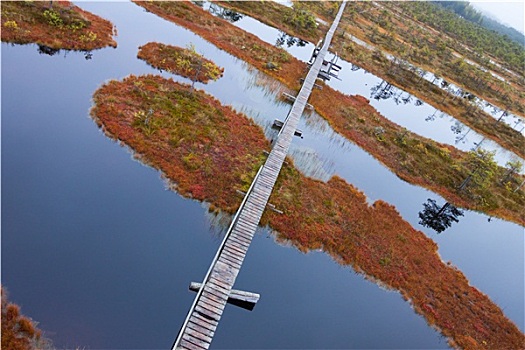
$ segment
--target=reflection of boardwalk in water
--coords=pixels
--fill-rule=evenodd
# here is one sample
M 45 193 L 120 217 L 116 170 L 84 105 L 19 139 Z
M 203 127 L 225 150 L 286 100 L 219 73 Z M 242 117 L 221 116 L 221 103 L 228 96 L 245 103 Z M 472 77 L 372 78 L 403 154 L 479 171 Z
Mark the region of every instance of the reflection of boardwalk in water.
M 338 13 L 309 72 L 271 151 L 265 163 L 260 169 L 253 182 L 235 216 L 194 300 L 187 317 L 174 344 L 173 349 L 181 348 L 192 349 L 207 349 L 210 345 L 226 303 L 241 292 L 237 290 L 234 296 L 232 292 L 232 288 L 261 217 L 286 156 L 298 124 L 321 68 L 330 43 L 346 3 L 342 3 Z M 254 301 L 258 296 L 252 293 L 248 293 Z

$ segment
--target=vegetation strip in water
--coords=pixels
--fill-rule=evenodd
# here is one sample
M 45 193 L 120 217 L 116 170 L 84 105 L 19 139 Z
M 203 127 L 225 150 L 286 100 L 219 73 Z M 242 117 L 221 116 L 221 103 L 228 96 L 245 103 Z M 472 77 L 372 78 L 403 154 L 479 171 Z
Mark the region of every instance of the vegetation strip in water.
M 521 224 L 525 224 L 525 214 L 522 209 L 525 205 L 525 196 L 523 189 L 515 190 L 524 178 L 514 173 L 509 177 L 505 175 L 509 170 L 496 165 L 489 155 L 483 154 L 462 152 L 451 146 L 441 144 L 412 133 L 384 117 L 368 104 L 368 100 L 360 96 L 348 96 L 326 86 L 321 90 L 313 90 L 310 101 L 319 114 L 329 122 L 334 130 L 354 142 L 379 160 L 405 181 L 425 187 L 441 195 L 456 206 L 477 210 Z M 192 3 L 184 2 L 135 2 L 139 5 L 156 14 L 191 30 L 220 48 L 241 59 L 291 88 L 298 90 L 307 65 L 294 58 L 285 51 L 263 42 L 255 36 L 242 30 L 219 18 L 215 17 Z M 462 190 L 458 190 L 467 178 L 474 179 Z
M 523 103 L 523 81 L 496 66 L 495 61 L 505 64 L 518 73 L 523 74 L 523 61 L 525 57 L 525 50 L 523 46 L 503 36 L 482 28 L 434 4 L 426 2 L 417 2 L 411 6 L 399 1 L 377 4 L 358 2 L 349 7 L 344 23 L 346 31 L 367 42 L 371 43 L 384 52 L 389 52 L 413 64 L 441 75 L 474 93 L 493 103 L 505 106 L 523 115 L 525 111 Z M 492 75 L 488 69 L 496 71 L 510 80 L 509 84 Z M 476 62 L 486 70 L 467 61 Z
M 216 65 L 212 62 L 196 52 L 195 48 L 192 44 L 188 48 L 184 48 L 152 42 L 139 47 L 138 58 L 142 59 L 152 66 L 161 70 L 165 70 L 171 73 L 180 75 L 195 81 L 206 83 L 210 80 L 216 80 L 223 76 L 224 69 Z
M 332 50 L 336 52 L 345 60 L 352 62 L 408 92 L 444 112 L 448 113 L 472 128 L 522 157 L 525 157 L 524 137 L 505 123 L 497 123 L 495 119 L 479 108 L 472 106 L 467 99 L 450 97 L 447 92 L 427 80 L 422 78 L 412 70 L 405 67 L 399 62 L 394 63 L 378 52 L 360 46 L 345 38 L 349 33 L 359 36 L 366 35 L 359 31 L 372 26 L 361 25 L 364 20 L 355 14 L 359 11 L 366 11 L 356 7 L 365 5 L 359 3 L 349 3 L 342 18 L 331 46 Z M 320 25 L 316 30 L 304 31 L 279 19 L 292 16 L 288 13 L 295 13 L 292 9 L 277 3 L 264 3 L 253 1 L 227 1 L 229 2 L 217 2 L 222 6 L 244 13 L 267 24 L 286 31 L 290 34 L 315 43 L 321 35 Z M 310 1 L 312 2 L 295 2 L 303 4 L 300 8 L 302 12 L 297 11 L 296 17 L 305 11 L 328 18 L 335 13 L 334 2 Z M 470 76 L 474 68 L 469 65 L 461 65 L 462 72 L 470 77 L 464 79 L 469 82 L 473 81 Z M 510 96 L 510 101 L 519 101 L 519 97 Z M 454 76 L 458 76 L 457 72 L 452 72 Z M 458 65 L 453 65 L 455 70 Z M 478 73 L 477 79 L 481 78 Z
M 267 210 L 261 221 L 276 230 L 280 239 L 289 240 L 301 250 L 323 249 L 340 262 L 379 281 L 387 287 L 397 289 L 431 325 L 439 328 L 450 340 L 450 345 L 466 348 L 520 348 L 525 338 L 519 330 L 488 297 L 472 286 L 459 270 L 442 262 L 437 253 L 437 245 L 423 233 L 412 228 L 391 205 L 379 200 L 369 207 L 363 194 L 340 178 L 334 177 L 326 183 L 306 177 L 295 168 L 289 158 L 288 165 L 283 166 L 270 200 L 283 214 Z M 270 147 L 261 128 L 245 116 L 225 107 L 204 92 L 159 76 L 150 75 L 137 77 L 132 75 L 121 81 L 109 81 L 96 91 L 91 115 L 107 136 L 129 146 L 142 161 L 163 172 L 164 176 L 173 181 L 178 192 L 184 196 L 209 202 L 211 211 L 219 209 L 233 212 L 240 204 L 241 198 L 236 194 L 236 190 L 246 190 L 265 157 L 263 151 Z
M 2 1 L 1 10 L 1 41 L 19 44 L 35 43 L 55 50 L 62 49 L 87 51 L 102 48 L 108 46 L 116 47 L 117 43 L 113 39 L 113 26 L 110 22 L 80 8 L 67 1 Z

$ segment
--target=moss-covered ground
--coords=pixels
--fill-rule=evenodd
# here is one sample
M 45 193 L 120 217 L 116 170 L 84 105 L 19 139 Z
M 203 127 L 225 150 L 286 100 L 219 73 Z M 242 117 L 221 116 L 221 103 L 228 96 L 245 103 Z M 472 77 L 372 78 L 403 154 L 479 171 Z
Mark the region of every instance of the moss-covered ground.
M 19 44 L 35 43 L 56 50 L 60 49 L 88 51 L 109 46 L 115 47 L 118 45 L 113 38 L 114 29 L 110 22 L 80 8 L 67 1 L 3 1 L 1 7 L 1 41 Z
M 209 60 L 198 54 L 193 46 L 184 48 L 152 42 L 139 47 L 138 58 L 142 59 L 152 66 L 161 70 L 165 70 L 171 73 L 179 75 L 199 82 L 206 83 L 210 80 L 217 80 L 222 76 L 224 69 L 219 67 Z

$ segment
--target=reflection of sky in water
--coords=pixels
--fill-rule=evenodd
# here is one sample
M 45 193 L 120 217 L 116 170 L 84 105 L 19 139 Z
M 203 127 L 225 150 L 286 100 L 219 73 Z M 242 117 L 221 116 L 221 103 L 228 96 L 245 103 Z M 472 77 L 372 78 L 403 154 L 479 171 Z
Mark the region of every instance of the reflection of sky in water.
M 449 115 L 419 100 L 412 95 L 388 84 L 379 78 L 363 70 L 352 70 L 350 64 L 340 59 L 340 64 L 343 68 L 339 75 L 341 81 L 333 79 L 329 82 L 330 86 L 346 94 L 358 94 L 368 98 L 371 105 L 387 118 L 415 133 L 442 143 L 452 145 L 464 151 L 468 151 L 474 148 L 482 141 L 482 147 L 490 151 L 495 151 L 498 164 L 505 166 L 506 162 L 517 156 L 512 152 L 506 150 L 493 141 L 488 139 L 483 140 L 484 137 Z M 388 98 L 374 98 L 381 89 L 385 90 L 387 88 Z
M 450 96 L 458 96 L 462 94 L 463 90 L 454 84 L 449 82 L 447 82 L 446 86 L 442 85 L 444 78 L 436 78 L 434 74 L 430 72 L 427 72 L 419 68 L 417 68 L 422 75 L 422 78 L 449 92 Z M 502 112 L 500 108 L 496 107 L 492 107 L 492 105 L 483 99 L 476 97 L 475 101 L 477 106 L 497 120 L 498 116 L 494 116 Z M 522 128 L 522 124 L 516 124 L 518 121 L 524 119 L 510 113 L 509 116 L 502 120 L 514 129 L 525 135 L 525 129 Z M 352 41 L 370 50 L 374 50 L 375 46 L 367 43 L 353 36 L 348 36 Z M 390 54 L 385 55 L 389 60 L 393 60 L 396 58 Z M 501 80 L 502 78 L 491 72 L 491 74 Z M 405 62 L 406 65 L 413 68 L 412 64 Z M 367 96 L 366 94 L 362 96 Z
M 385 83 L 379 78 L 363 70 L 353 70 L 350 63 L 340 59 L 337 63 L 343 67 L 339 75 L 340 80 L 334 79 L 327 83 L 332 87 L 346 94 L 357 94 L 370 98 L 370 104 L 386 117 L 398 124 L 405 127 L 415 133 L 442 143 L 452 145 L 463 151 L 469 151 L 479 146 L 483 148 L 496 153 L 495 159 L 499 165 L 504 166 L 507 162 L 518 158 L 514 153 L 506 150 L 493 141 L 484 137 L 449 115 L 419 100 L 410 94 L 395 87 L 390 88 L 392 98 L 382 99 L 376 99 L 372 97 L 373 89 L 379 86 L 384 87 Z M 282 32 L 248 16 L 244 15 L 241 19 L 232 23 L 244 30 L 257 35 L 262 40 L 273 45 Z M 304 47 L 291 46 L 291 47 L 283 46 L 287 51 L 302 61 L 308 61 L 313 50 L 313 45 L 309 43 Z M 426 72 L 423 78 L 429 79 L 433 75 Z M 351 37 L 360 44 L 365 43 L 356 38 Z M 204 8 L 209 9 L 210 3 L 205 3 Z M 451 89 L 458 90 L 454 85 L 450 84 Z M 513 118 L 509 116 L 503 121 L 509 121 Z M 214 4 L 216 9 L 223 9 Z M 436 80 L 435 84 L 439 84 L 440 80 Z M 410 102 L 406 103 L 402 100 Z
M 216 249 L 220 232 L 214 219 L 204 212 L 202 205 L 165 191 L 157 172 L 130 161 L 130 155 L 101 134 L 87 116 L 91 95 L 102 82 L 130 74 L 157 73 L 142 61 L 135 59 L 138 46 L 152 40 L 180 46 L 193 42 L 199 51 L 227 69 L 223 78 L 204 87 L 224 103 L 248 110 L 270 122 L 285 115 L 290 107 L 285 103 L 274 103 L 273 93 L 254 84 L 262 78 L 247 73 L 245 65 L 196 36 L 129 3 L 81 3 L 82 7 L 110 19 L 119 29 L 118 48 L 95 51 L 91 61 L 76 53 L 51 57 L 37 55 L 35 46 L 11 47 L 3 43 L 2 84 L 10 87 L 2 92 L 3 188 L 3 280 L 25 312 L 39 322 L 61 346 L 89 346 L 93 348 L 162 348 L 171 344 L 194 296 L 187 291 L 187 284 L 202 277 Z M 260 303 L 251 314 L 228 306 L 214 340 L 216 347 L 349 347 L 444 348 L 447 344 L 395 293 L 386 293 L 347 268 L 341 268 L 325 255 L 317 253 L 304 254 L 277 246 L 263 234 L 256 237 L 235 286 L 263 294 Z M 519 265 L 523 237 L 518 226 L 494 219 L 489 225 L 485 216 L 469 212 L 458 224 L 438 237 L 427 231 L 440 245 L 440 254 L 463 270 L 469 279 L 502 306 L 507 314 L 519 323 L 523 321 L 523 271 Z M 403 216 L 417 228 L 417 210 L 431 193 L 401 181 L 365 152 L 331 131 L 324 121 L 312 114 L 299 125 L 305 133 L 305 139 L 295 138 L 292 153 L 306 160 L 313 156 L 324 172 L 339 174 L 363 190 L 372 199 L 382 198 L 396 205 Z M 319 329 L 317 334 L 305 334 L 304 329 Z M 19 96 L 32 96 L 21 104 Z

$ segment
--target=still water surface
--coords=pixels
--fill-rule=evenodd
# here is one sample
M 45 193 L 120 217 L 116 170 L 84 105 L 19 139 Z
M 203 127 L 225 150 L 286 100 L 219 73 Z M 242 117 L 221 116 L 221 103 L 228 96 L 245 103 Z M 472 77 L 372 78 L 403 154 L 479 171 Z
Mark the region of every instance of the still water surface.
M 2 281 L 25 312 L 40 322 L 58 347 L 115 348 L 165 348 L 171 345 L 193 297 L 186 285 L 202 278 L 218 244 L 221 228 L 202 205 L 166 190 L 157 172 L 132 160 L 130 154 L 100 133 L 88 116 L 92 94 L 102 82 L 132 74 L 154 73 L 145 63 L 135 58 L 138 46 L 152 40 L 182 46 L 192 42 L 203 53 L 225 68 L 225 77 L 205 88 L 223 102 L 252 111 L 251 116 L 258 120 L 286 114 L 290 106 L 276 102 L 273 94 L 253 84 L 258 78 L 242 62 L 222 52 L 198 37 L 129 3 L 81 3 L 82 7 L 111 20 L 119 29 L 118 48 L 95 51 L 92 60 L 86 61 L 82 54 L 39 55 L 35 46 L 2 46 Z M 214 348 L 236 348 L 444 348 L 447 343 L 394 292 L 387 292 L 334 262 L 322 252 L 303 254 L 292 248 L 277 245 L 265 229 L 261 229 L 252 246 L 235 287 L 260 292 L 263 298 L 252 313 L 228 306 L 214 340 Z M 494 298 L 517 323 L 523 323 L 523 287 L 523 268 L 517 263 L 523 242 L 519 226 L 493 220 L 488 227 L 483 216 L 473 213 L 474 220 L 466 218 L 438 238 L 443 258 L 468 271 L 466 276 L 485 276 L 472 282 Z M 416 217 L 425 196 L 434 196 L 399 180 L 364 152 L 335 135 L 313 116 L 301 128 L 309 132 L 303 141 L 298 139 L 295 154 L 317 155 L 312 158 L 329 173 L 338 173 L 363 190 L 373 200 L 382 198 L 396 205 L 404 217 Z M 479 224 L 481 233 L 468 229 L 471 224 Z M 482 254 L 491 258 L 486 261 L 476 261 Z M 303 159 L 305 164 L 312 163 L 310 156 Z M 346 156 L 338 159 L 329 154 Z

